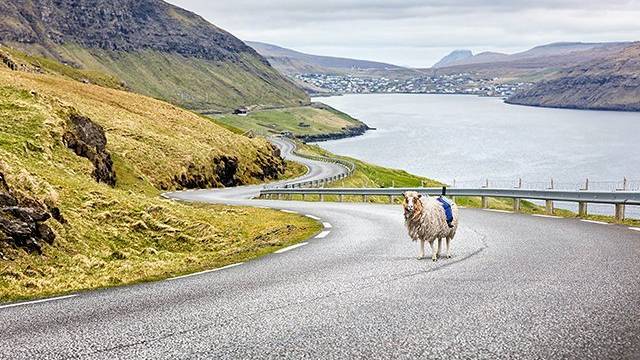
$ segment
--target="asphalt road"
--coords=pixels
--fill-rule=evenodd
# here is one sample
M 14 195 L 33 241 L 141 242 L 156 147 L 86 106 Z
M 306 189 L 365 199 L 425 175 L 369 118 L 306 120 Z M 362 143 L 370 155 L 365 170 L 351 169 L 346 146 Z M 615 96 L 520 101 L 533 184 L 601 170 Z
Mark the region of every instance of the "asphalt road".
M 460 231 L 452 243 L 453 259 L 436 262 L 416 260 L 417 245 L 410 242 L 404 230 L 401 207 L 388 205 L 322 203 L 246 200 L 260 187 L 245 187 L 220 191 L 194 191 L 171 195 L 180 199 L 273 207 L 315 216 L 327 224 L 324 233 L 296 248 L 222 270 L 167 281 L 82 293 L 75 297 L 0 309 L 0 359 L 65 358 L 110 359 L 179 358 L 419 358 L 514 358 L 537 359 L 558 358 L 601 359 L 640 358 L 640 233 L 621 226 L 587 223 L 570 219 L 546 218 L 462 208 Z M 343 171 L 334 165 L 303 160 L 316 175 Z

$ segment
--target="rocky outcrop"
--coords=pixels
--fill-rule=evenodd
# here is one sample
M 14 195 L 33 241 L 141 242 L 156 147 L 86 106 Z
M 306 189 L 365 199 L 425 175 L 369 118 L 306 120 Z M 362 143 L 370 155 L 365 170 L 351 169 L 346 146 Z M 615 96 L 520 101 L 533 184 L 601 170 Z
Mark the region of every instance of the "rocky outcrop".
M 12 192 L 4 178 L 4 174 L 0 173 L 0 242 L 21 248 L 29 252 L 33 252 L 42 253 L 41 243 L 53 244 L 56 236 L 52 229 L 45 222 L 52 216 L 46 207 L 33 199 L 23 199 L 19 201 L 17 196 Z M 56 209 L 58 215 L 62 218 L 57 207 Z
M 173 181 L 178 188 L 191 189 L 230 187 L 244 185 L 242 178 L 238 173 L 240 165 L 238 157 L 225 155 L 218 155 L 213 158 L 210 163 L 204 164 L 189 163 L 181 173 L 174 176 Z M 271 146 L 271 152 L 262 150 L 257 153 L 252 168 L 257 170 L 251 170 L 249 177 L 263 181 L 278 179 L 286 171 L 286 162 L 281 158 L 279 149 L 272 145 L 268 145 Z
M 271 152 L 259 152 L 255 162 L 258 166 L 259 170 L 258 172 L 253 172 L 251 176 L 260 180 L 264 181 L 278 179 L 286 170 L 286 163 L 282 157 L 280 149 L 272 144 L 269 144 Z
M 10 69 L 14 71 L 18 70 L 18 65 L 10 56 L 5 53 L 1 51 L 0 52 L 0 61 L 6 66 Z
M 117 179 L 110 153 L 106 149 L 107 141 L 105 133 L 102 127 L 92 121 L 87 117 L 75 113 L 71 113 L 68 118 L 67 130 L 63 136 L 63 141 L 67 147 L 74 151 L 79 156 L 84 157 L 90 160 L 94 166 L 93 177 L 97 182 L 105 183 L 111 186 L 115 186 Z
M 334 140 L 352 137 L 363 135 L 367 130 L 376 130 L 370 127 L 365 124 L 361 124 L 356 126 L 343 128 L 341 132 L 333 133 L 327 133 L 312 135 L 299 135 L 295 137 L 305 142 L 318 142 L 325 141 Z

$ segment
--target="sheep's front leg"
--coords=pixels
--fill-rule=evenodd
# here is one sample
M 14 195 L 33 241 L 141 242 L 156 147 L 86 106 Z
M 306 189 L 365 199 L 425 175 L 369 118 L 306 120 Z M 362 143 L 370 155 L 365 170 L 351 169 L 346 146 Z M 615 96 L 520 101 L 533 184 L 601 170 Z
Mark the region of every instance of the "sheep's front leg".
M 420 245 L 419 246 L 419 253 L 418 260 L 420 260 L 424 259 L 424 245 L 425 241 L 421 239 L 419 241 Z
M 430 242 L 431 247 L 432 251 L 432 261 L 437 261 L 437 255 L 439 251 L 437 242 L 434 240 Z
M 443 238 L 439 238 L 438 241 L 438 246 L 437 257 L 440 258 L 441 256 L 441 252 L 443 248 L 442 244 Z
M 450 251 L 450 244 L 451 238 L 446 238 L 446 257 L 450 259 L 451 258 Z

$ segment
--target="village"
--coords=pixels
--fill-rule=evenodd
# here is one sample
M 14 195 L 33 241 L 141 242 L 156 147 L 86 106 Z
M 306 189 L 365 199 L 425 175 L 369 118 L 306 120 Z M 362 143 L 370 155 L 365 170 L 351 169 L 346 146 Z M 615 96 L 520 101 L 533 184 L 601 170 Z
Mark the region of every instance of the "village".
M 533 84 L 524 82 L 510 83 L 501 83 L 496 79 L 478 79 L 467 73 L 463 73 L 447 75 L 412 77 L 404 80 L 381 77 L 361 77 L 349 75 L 337 75 L 310 73 L 296 75 L 297 79 L 333 94 L 374 93 L 416 93 L 439 94 L 469 94 L 496 97 L 508 97 L 519 90 L 528 88 Z

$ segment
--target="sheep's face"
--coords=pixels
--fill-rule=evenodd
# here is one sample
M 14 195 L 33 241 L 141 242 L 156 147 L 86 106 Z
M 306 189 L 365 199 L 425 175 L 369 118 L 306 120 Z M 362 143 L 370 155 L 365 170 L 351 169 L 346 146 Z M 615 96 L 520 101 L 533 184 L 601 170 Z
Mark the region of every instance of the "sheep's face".
M 413 191 L 409 191 L 404 193 L 404 203 L 403 203 L 405 215 L 407 218 L 413 214 L 422 210 L 422 205 L 421 200 L 422 194 Z

